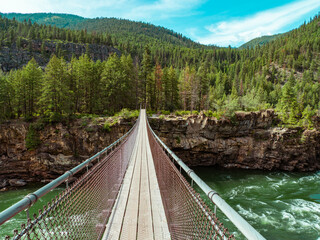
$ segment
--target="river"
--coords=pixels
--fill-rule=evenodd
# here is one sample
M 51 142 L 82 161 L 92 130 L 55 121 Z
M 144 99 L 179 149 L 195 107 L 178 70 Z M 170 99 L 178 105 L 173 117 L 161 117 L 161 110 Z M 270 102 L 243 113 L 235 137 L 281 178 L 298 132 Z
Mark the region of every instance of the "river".
M 18 188 L 14 190 L 10 190 L 5 192 L 0 192 L 0 212 L 1 212 L 15 203 L 22 199 L 26 195 L 35 191 L 44 185 L 42 184 L 29 184 L 23 188 Z M 20 229 L 20 224 L 25 223 L 26 216 L 26 212 L 23 211 L 2 225 L 0 227 L 0 239 L 2 240 L 6 235 L 13 236 L 13 228 Z M 45 203 L 49 201 L 63 190 L 63 187 L 58 187 L 49 193 L 38 200 L 34 206 L 34 210 L 30 211 L 30 216 L 36 213 L 36 209 L 38 209 L 45 205 Z
M 212 188 L 217 191 L 224 200 L 228 203 L 267 239 L 282 240 L 320 240 L 320 172 L 316 173 L 302 173 L 272 172 L 248 170 L 226 169 L 217 169 L 213 167 L 199 167 L 194 169 L 197 174 Z M 234 227 L 225 220 L 223 214 L 218 212 L 218 216 L 230 230 L 230 232 L 234 232 Z M 235 233 L 236 239 L 246 239 L 236 233 Z
M 299 173 L 271 172 L 247 170 L 225 169 L 217 169 L 213 167 L 199 167 L 194 168 L 195 172 L 215 190 L 237 211 L 255 228 L 267 239 L 298 240 L 320 240 L 320 173 Z M 34 184 L 22 189 L 13 190 L 5 192 L 0 192 L 0 211 L 2 211 L 22 198 L 29 193 L 37 189 L 42 186 L 38 184 Z M 10 233 L 13 226 L 18 227 L 23 222 L 26 214 L 23 212 L 0 227 L 0 239 L 3 239 L 5 235 Z M 235 233 L 236 239 L 244 239 L 241 235 L 235 232 L 235 228 L 224 218 L 222 213 L 217 212 L 217 215 L 233 233 Z M 38 206 L 42 205 L 63 189 L 59 188 L 37 202 Z

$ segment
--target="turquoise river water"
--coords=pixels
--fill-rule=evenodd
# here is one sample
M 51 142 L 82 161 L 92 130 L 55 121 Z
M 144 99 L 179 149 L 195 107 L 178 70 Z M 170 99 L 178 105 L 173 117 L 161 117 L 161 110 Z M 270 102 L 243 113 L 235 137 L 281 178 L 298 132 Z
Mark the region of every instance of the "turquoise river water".
M 316 173 L 294 173 L 272 172 L 245 170 L 235 170 L 217 169 L 213 167 L 200 167 L 194 168 L 195 172 L 215 190 L 238 212 L 255 228 L 267 239 L 298 240 L 320 240 L 320 172 Z M 21 199 L 29 193 L 38 189 L 42 185 L 36 184 L 22 189 L 0 192 L 0 212 Z M 23 212 L 0 227 L 0 239 L 3 239 L 5 235 L 10 234 L 14 227 L 19 228 L 19 225 L 24 222 L 27 213 Z M 246 239 L 239 234 L 228 220 L 224 218 L 223 214 L 218 211 L 217 215 L 220 219 L 236 237 L 236 239 Z M 38 201 L 37 205 L 40 206 L 50 199 L 63 189 L 59 188 Z M 206 202 L 210 205 L 209 201 Z
M 212 188 L 217 191 L 224 200 L 228 203 L 267 239 L 276 240 L 320 240 L 320 172 L 316 173 L 295 173 L 273 172 L 246 170 L 224 169 L 216 169 L 212 167 L 202 167 L 194 169 L 197 174 Z M 218 218 L 234 233 L 234 227 L 224 218 L 222 213 L 217 212 Z M 239 234 L 235 233 L 236 239 L 246 239 Z

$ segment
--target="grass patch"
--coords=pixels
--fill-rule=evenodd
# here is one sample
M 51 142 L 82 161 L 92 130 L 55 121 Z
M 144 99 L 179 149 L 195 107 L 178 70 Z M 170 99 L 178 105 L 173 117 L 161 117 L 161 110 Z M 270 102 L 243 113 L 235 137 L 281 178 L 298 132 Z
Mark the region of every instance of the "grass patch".
M 116 117 L 120 117 L 126 120 L 132 119 L 133 118 L 137 118 L 139 115 L 139 110 L 129 110 L 125 108 L 123 109 L 119 112 L 114 115 Z

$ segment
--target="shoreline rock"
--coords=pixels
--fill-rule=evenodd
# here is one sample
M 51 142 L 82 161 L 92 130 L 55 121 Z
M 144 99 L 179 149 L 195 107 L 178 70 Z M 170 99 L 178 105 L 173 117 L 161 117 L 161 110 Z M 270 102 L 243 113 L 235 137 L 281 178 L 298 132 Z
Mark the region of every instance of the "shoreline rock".
M 92 120 L 88 119 L 78 119 L 72 122 L 68 126 L 60 123 L 55 125 L 48 125 L 39 130 L 40 145 L 34 150 L 28 150 L 26 147 L 26 138 L 30 123 L 20 122 L 16 120 L 0 124 L 0 173 L 1 179 L 7 179 L 0 181 L 0 190 L 2 185 L 9 186 L 4 182 L 13 179 L 22 179 L 26 182 L 40 182 L 44 180 L 48 181 L 56 178 L 63 174 L 83 161 L 109 145 L 123 135 L 132 127 L 133 123 L 128 121 L 116 124 L 111 127 L 111 131 L 104 130 L 103 126 L 106 120 L 105 118 Z
M 175 152 L 184 162 L 190 166 L 218 166 L 228 168 L 259 169 L 264 170 L 299 171 L 308 171 L 312 172 L 320 169 L 320 132 L 318 129 L 308 130 L 298 127 L 294 128 L 281 128 L 273 126 L 280 121 L 279 120 L 273 110 L 267 110 L 258 112 L 237 112 L 235 116 L 236 120 L 232 122 L 225 119 L 219 119 L 207 117 L 203 115 L 188 117 L 186 120 L 181 117 L 175 119 L 171 118 L 166 119 L 154 118 L 150 119 L 150 125 L 169 148 Z

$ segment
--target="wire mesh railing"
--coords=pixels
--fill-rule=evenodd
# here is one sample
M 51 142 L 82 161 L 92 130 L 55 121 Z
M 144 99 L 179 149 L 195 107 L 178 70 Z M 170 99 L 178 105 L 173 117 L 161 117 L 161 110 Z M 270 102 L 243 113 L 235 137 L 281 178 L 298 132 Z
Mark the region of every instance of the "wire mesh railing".
M 21 230 L 14 230 L 13 236 L 8 236 L 4 239 L 101 239 L 108 219 L 117 196 L 132 153 L 138 129 L 138 126 L 134 126 L 127 134 L 108 147 L 86 161 L 37 191 L 29 195 L 19 202 L 0 214 L 0 225 L 22 210 L 27 209 L 42 196 L 65 181 L 71 176 L 82 169 L 88 167 L 86 172 L 51 201 L 46 204 L 43 208 L 38 210 L 38 214 L 28 217 L 25 223 L 21 225 Z M 93 161 L 97 161 L 89 170 L 88 166 L 94 162 Z
M 193 239 L 234 239 L 234 238 L 217 218 L 213 211 L 205 204 L 198 193 L 197 194 L 184 177 L 179 171 L 169 157 L 156 140 L 149 127 L 148 129 L 149 140 L 153 157 L 159 186 L 169 227 L 170 232 L 172 239 L 180 240 Z
M 248 240 L 265 240 L 265 238 L 258 232 L 245 220 L 212 189 L 198 176 L 179 158 L 169 149 L 153 131 L 148 123 L 148 130 L 149 140 L 156 170 L 157 177 L 162 198 L 169 225 L 170 232 L 173 239 L 235 239 L 217 218 L 216 213 L 217 206 Z M 191 183 L 195 182 L 208 197 L 214 205 L 214 212 L 204 203 L 199 194 L 195 192 L 188 182 L 181 173 L 182 169 L 191 179 Z

